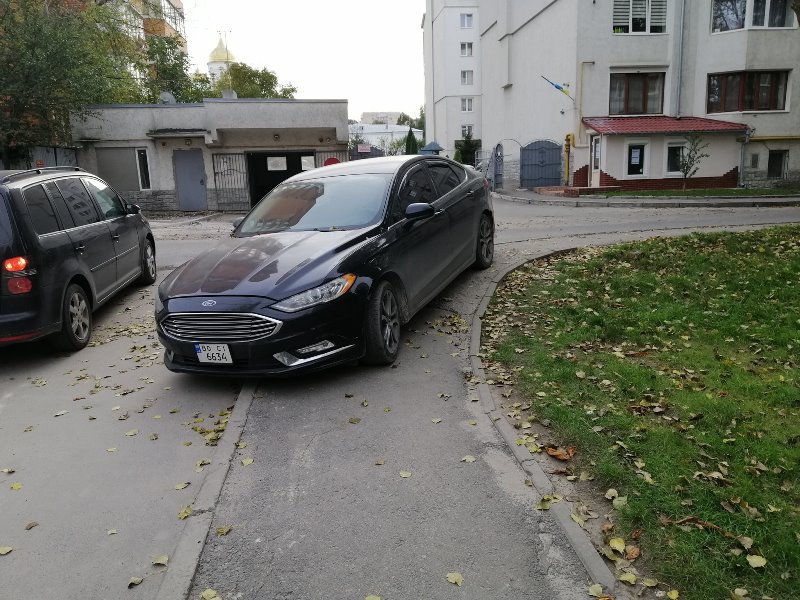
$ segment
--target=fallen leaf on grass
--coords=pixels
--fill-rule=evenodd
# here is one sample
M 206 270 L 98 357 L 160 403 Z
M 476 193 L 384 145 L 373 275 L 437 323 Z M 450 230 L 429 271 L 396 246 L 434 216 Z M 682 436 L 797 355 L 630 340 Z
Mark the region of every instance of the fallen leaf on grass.
M 412 475 L 412 473 L 408 471 L 400 471 L 399 474 L 401 478 L 410 478 Z
M 620 509 L 626 506 L 627 506 L 628 502 L 627 500 L 627 496 L 619 496 L 612 501 L 612 504 L 615 509 Z
M 618 497 L 618 493 L 616 489 L 612 488 L 611 488 L 605 493 L 605 498 L 612 500 Z
M 741 600 L 745 598 L 749 593 L 747 589 L 741 588 L 735 588 L 731 594 L 731 600 Z
M 153 559 L 152 564 L 156 566 L 167 566 L 168 562 L 169 559 L 167 555 L 162 555 Z
M 677 600 L 680 596 L 680 594 L 678 590 L 671 590 L 667 593 L 667 597 L 671 600 Z
M 745 536 L 740 536 L 736 538 L 739 543 L 741 544 L 744 549 L 749 550 L 752 546 L 754 542 L 753 539 Z
M 127 585 L 128 589 L 130 589 L 137 586 L 143 582 L 143 578 L 139 577 L 131 577 Z
M 232 529 L 232 526 L 224 526 L 216 528 L 216 533 L 218 537 L 222 537 L 228 535 Z
M 457 572 L 447 573 L 447 581 L 460 587 L 464 581 L 463 575 Z
M 613 538 L 609 540 L 609 546 L 621 554 L 625 551 L 625 543 L 624 539 L 620 538 Z
M 747 555 L 747 560 L 751 567 L 756 568 L 762 568 L 767 564 L 767 560 L 763 556 L 757 555 Z
M 576 452 L 576 446 L 571 446 L 566 449 L 562 449 L 555 447 L 549 446 L 544 448 L 548 455 L 563 461 L 567 461 L 572 459 Z
M 0 547 L 0 556 L 3 556 L 9 554 L 14 549 L 11 547 Z
M 247 466 L 253 463 L 254 461 L 255 460 L 251 457 L 249 457 L 241 460 L 241 464 L 244 466 Z

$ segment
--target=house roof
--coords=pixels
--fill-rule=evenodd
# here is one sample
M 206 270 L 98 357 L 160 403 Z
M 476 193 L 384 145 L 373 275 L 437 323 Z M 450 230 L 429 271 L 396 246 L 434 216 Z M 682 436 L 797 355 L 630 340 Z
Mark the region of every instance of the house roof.
M 626 116 L 618 117 L 586 117 L 581 120 L 587 127 L 601 134 L 608 135 L 653 134 L 686 134 L 694 132 L 699 133 L 737 133 L 746 131 L 748 127 L 744 124 L 698 117 L 643 116 L 632 117 Z

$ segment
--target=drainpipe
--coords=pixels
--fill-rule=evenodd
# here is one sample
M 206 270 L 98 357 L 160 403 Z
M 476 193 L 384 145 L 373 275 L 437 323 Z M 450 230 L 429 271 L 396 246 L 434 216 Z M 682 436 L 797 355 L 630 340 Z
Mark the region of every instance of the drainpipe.
M 679 21 L 680 25 L 678 29 L 678 48 L 677 71 L 676 112 L 676 118 L 681 116 L 682 77 L 683 65 L 684 26 L 685 28 L 685 8 L 686 0 L 681 0 Z

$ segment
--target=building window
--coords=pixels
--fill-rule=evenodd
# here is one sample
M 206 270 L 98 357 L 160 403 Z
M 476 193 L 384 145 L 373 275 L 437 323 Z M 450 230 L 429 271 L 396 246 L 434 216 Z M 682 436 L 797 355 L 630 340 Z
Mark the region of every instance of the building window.
M 712 30 L 715 32 L 721 32 L 741 29 L 745 27 L 747 0 L 713 0 L 712 5 Z
M 753 5 L 752 27 L 773 27 L 777 28 L 786 27 L 791 27 L 793 24 L 793 16 L 789 0 L 754 0 Z
M 628 176 L 643 176 L 646 172 L 645 168 L 646 150 L 647 145 L 644 143 L 632 143 L 627 146 L 627 167 L 626 172 Z
M 461 130 L 462 128 L 462 138 L 464 138 L 468 135 L 472 136 L 473 132 L 473 125 L 462 125 Z
M 719 74 L 712 74 L 708 75 L 707 108 L 707 113 L 750 111 L 785 110 L 788 71 L 750 71 Z
M 473 85 L 473 70 L 461 70 L 461 85 Z
M 473 98 L 461 98 L 461 108 L 462 112 L 473 112 Z
M 613 33 L 618 34 L 641 33 L 664 33 L 666 28 L 667 0 L 614 0 L 613 11 Z
M 461 42 L 460 47 L 461 57 L 469 57 L 473 56 L 473 42 L 465 42 L 467 43 Z
M 685 143 L 669 143 L 667 149 L 667 174 L 672 175 L 681 174 L 681 161 L 684 155 L 685 149 Z
M 611 75 L 609 111 L 609 115 L 636 114 L 661 114 L 663 105 L 664 73 L 623 73 Z
M 471 29 L 473 26 L 473 13 L 461 13 L 460 16 L 460 25 L 462 29 Z
M 140 187 L 141 190 L 146 190 L 150 189 L 150 180 L 149 167 L 147 157 L 147 150 L 143 148 L 136 150 L 138 170 L 139 175 Z
M 759 167 L 759 159 L 760 155 L 758 153 L 754 153 L 750 155 L 750 168 L 753 169 L 758 169 Z
M 786 165 L 788 161 L 788 151 L 784 150 L 769 150 L 767 177 L 772 178 L 784 178 L 786 175 Z

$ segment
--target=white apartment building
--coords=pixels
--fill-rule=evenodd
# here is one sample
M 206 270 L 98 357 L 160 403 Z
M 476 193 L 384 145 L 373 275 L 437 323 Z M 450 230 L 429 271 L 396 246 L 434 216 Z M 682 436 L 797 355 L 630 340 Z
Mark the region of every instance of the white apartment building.
M 426 41 L 426 82 L 431 115 L 453 114 L 438 107 L 449 96 L 439 91 L 454 69 L 434 51 L 443 33 L 437 37 L 436 16 L 471 11 L 480 33 L 480 74 L 475 91 L 480 107 L 483 150 L 502 144 L 506 188 L 521 184 L 513 165 L 535 173 L 547 162 L 574 186 L 611 186 L 627 188 L 668 188 L 681 186 L 677 165 L 689 132 L 699 132 L 708 147 L 692 187 L 727 187 L 740 183 L 767 187 L 800 180 L 800 32 L 789 0 L 479 0 L 456 8 L 457 2 L 428 2 L 426 40 L 431 36 L 433 50 Z M 555 164 L 546 158 L 548 147 L 558 148 L 562 159 Z M 431 119 L 427 140 L 440 135 L 437 120 Z M 570 150 L 569 166 L 564 165 L 565 146 Z
M 440 153 L 453 158 L 456 148 L 456 141 L 462 139 L 468 131 L 476 141 L 482 139 L 482 89 L 480 37 L 479 0 L 426 0 L 426 11 L 423 20 L 425 79 L 425 142 L 436 142 L 445 149 Z

